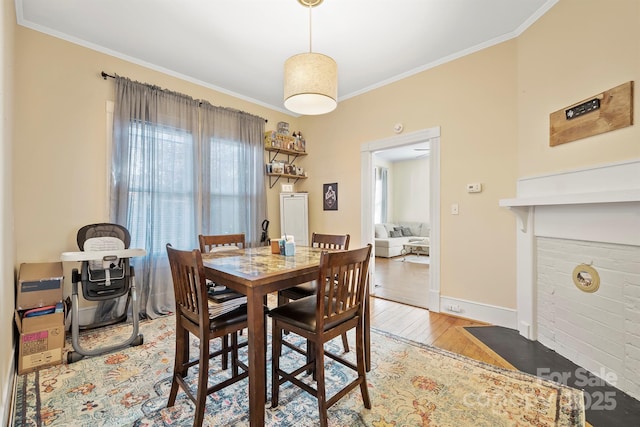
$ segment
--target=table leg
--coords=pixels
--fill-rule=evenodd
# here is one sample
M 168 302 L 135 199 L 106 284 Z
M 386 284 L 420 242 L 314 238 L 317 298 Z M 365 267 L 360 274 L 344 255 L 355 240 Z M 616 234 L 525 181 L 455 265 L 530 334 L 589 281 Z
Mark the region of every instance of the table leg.
M 263 307 L 264 295 L 250 289 L 247 295 L 248 323 L 248 347 L 249 381 L 249 398 L 250 426 L 255 427 L 260 426 L 264 426 L 265 416 L 266 390 L 266 346 L 265 335 L 266 329 L 264 311 Z
M 368 282 L 365 290 L 364 309 L 364 338 L 365 360 L 365 366 L 366 372 L 370 372 L 371 368 L 371 359 L 370 336 L 370 303 L 369 286 Z

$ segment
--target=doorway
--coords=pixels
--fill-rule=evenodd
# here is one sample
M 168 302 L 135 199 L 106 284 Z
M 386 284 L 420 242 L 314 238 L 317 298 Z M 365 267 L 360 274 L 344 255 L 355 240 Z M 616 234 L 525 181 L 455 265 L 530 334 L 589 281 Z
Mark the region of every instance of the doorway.
M 427 297 L 426 308 L 432 311 L 439 312 L 440 306 L 440 213 L 440 175 L 439 171 L 440 163 L 439 145 L 440 139 L 440 128 L 436 127 L 406 134 L 369 142 L 361 145 L 361 174 L 362 198 L 361 202 L 362 216 L 362 244 L 374 243 L 374 203 L 375 173 L 374 158 L 375 154 L 387 150 L 413 146 L 420 143 L 428 143 L 430 149 L 429 156 L 429 189 L 430 251 L 429 274 L 425 276 L 422 286 Z M 387 262 L 402 263 L 403 261 L 390 261 L 372 257 L 371 266 L 372 278 L 376 278 L 376 261 Z M 376 295 L 375 280 L 370 280 L 370 291 L 372 295 Z M 380 265 L 381 272 L 385 266 Z

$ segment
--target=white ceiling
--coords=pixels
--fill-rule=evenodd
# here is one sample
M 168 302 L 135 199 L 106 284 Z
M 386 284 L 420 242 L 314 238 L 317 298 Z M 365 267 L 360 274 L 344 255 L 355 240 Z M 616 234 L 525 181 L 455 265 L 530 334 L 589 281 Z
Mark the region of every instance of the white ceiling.
M 15 0 L 19 24 L 261 105 L 291 114 L 283 106 L 283 63 L 289 56 L 309 50 L 309 10 L 295 0 Z M 339 75 L 339 101 L 349 98 L 517 36 L 555 4 L 559 0 L 325 0 L 312 10 L 313 30 L 313 51 L 331 56 L 337 61 Z M 117 69 L 96 69 L 96 75 L 102 71 L 119 74 Z
M 375 157 L 392 163 L 402 161 L 420 158 L 427 158 L 430 154 L 430 145 L 428 141 L 415 144 L 382 150 L 374 153 Z

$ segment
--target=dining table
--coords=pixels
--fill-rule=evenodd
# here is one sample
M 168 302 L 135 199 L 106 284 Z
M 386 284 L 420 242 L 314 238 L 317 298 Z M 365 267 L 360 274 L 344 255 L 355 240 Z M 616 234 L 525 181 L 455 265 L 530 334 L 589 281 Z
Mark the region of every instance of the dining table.
M 296 246 L 294 255 L 273 254 L 270 245 L 252 248 L 240 249 L 231 251 L 201 254 L 207 279 L 246 295 L 247 299 L 248 329 L 249 406 L 250 427 L 264 426 L 266 398 L 266 327 L 264 307 L 267 294 L 317 279 L 319 272 L 320 255 L 324 249 L 302 246 Z M 367 371 L 370 370 L 369 305 L 365 303 L 364 330 Z M 365 301 L 370 296 L 367 289 Z

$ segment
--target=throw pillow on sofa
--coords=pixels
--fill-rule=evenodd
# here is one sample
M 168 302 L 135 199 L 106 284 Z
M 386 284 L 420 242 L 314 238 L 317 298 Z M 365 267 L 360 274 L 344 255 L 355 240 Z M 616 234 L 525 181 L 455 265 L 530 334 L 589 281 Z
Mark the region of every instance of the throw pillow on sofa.
M 395 231 L 399 231 L 401 234 L 401 235 L 397 237 L 401 237 L 412 236 L 414 235 L 409 227 L 399 226 L 394 228 Z
M 401 227 L 401 231 L 403 236 L 412 236 L 414 235 L 409 227 L 403 227 L 405 226 Z
M 403 237 L 402 232 L 399 230 L 392 230 L 389 232 L 390 236 L 391 237 Z

